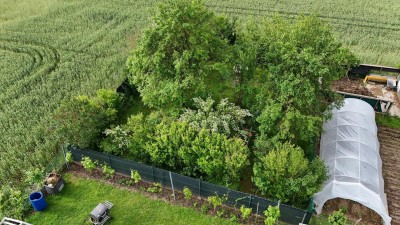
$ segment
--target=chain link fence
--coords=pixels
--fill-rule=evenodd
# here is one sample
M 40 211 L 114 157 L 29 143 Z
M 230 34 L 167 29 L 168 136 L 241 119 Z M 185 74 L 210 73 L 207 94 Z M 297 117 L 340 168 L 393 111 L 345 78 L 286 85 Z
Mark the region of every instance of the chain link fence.
M 60 151 L 59 151 L 55 154 L 53 159 L 50 161 L 46 167 L 43 172 L 46 174 L 55 171 L 61 171 L 66 164 L 65 155 L 65 150 L 64 146 L 62 146 Z
M 260 197 L 230 189 L 197 179 L 178 174 L 165 170 L 139 163 L 129 160 L 95 151 L 77 149 L 68 146 L 68 150 L 72 153 L 73 160 L 78 162 L 82 161 L 82 157 L 87 156 L 93 160 L 103 164 L 107 164 L 117 172 L 123 174 L 130 176 L 131 170 L 137 170 L 143 179 L 150 182 L 160 183 L 166 187 L 172 187 L 176 190 L 182 191 L 184 187 L 188 187 L 193 193 L 204 198 L 217 194 L 221 196 L 225 194 L 228 198 L 225 204 L 229 206 L 237 208 L 244 204 L 247 207 L 252 208 L 252 212 L 259 215 L 263 215 L 263 212 L 270 206 L 276 206 L 278 203 Z M 288 205 L 280 204 L 279 207 L 281 214 L 280 221 L 290 224 L 294 224 L 298 225 L 299 223 L 308 224 L 312 215 L 311 211 L 302 210 Z

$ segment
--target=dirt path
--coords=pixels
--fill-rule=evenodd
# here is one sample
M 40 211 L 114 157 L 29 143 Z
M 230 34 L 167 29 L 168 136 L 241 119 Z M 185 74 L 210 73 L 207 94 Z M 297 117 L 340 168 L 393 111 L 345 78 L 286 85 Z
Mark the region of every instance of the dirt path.
M 392 218 L 392 225 L 400 225 L 400 130 L 383 127 L 379 127 L 378 132 L 378 138 L 380 142 L 380 153 L 383 165 L 383 174 L 385 185 L 385 192 L 387 195 L 387 200 L 388 204 L 389 214 Z

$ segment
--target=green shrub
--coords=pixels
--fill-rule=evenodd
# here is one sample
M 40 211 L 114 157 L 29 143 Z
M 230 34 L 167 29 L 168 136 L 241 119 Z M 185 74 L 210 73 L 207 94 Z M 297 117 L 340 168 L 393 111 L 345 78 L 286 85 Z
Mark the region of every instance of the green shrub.
M 234 222 L 234 223 L 238 222 L 238 219 L 236 215 L 232 213 L 230 216 L 229 221 Z
M 216 212 L 217 217 L 218 217 L 222 218 L 225 213 L 225 211 L 223 208 L 219 210 Z
M 5 217 L 10 217 L 16 219 L 23 219 L 23 217 L 26 211 L 28 202 L 25 193 L 24 193 L 19 190 L 14 189 L 8 186 L 2 186 L 0 192 L 0 218 Z
M 100 146 L 102 150 L 106 153 L 116 155 L 123 156 L 127 154 L 129 150 L 129 147 L 131 144 L 129 137 L 130 134 L 128 130 L 123 127 L 119 126 L 117 126 L 111 129 L 107 129 L 103 132 L 106 136 L 106 138 L 101 142 Z
M 228 102 L 228 99 L 223 99 L 217 104 L 215 104 L 215 101 L 209 97 L 205 100 L 198 98 L 193 99 L 196 110 L 186 109 L 184 113 L 182 113 L 180 117 L 180 121 L 184 121 L 199 131 L 202 129 L 210 130 L 212 132 L 217 132 L 221 134 L 224 134 L 229 137 L 239 136 L 246 140 L 249 133 L 243 129 L 247 117 L 251 117 L 253 115 L 246 109 L 242 109 L 232 103 Z
M 243 219 L 244 220 L 248 219 L 251 214 L 252 210 L 251 208 L 248 208 L 243 205 L 240 207 L 240 209 L 241 215 Z
M 40 190 L 42 187 L 44 183 L 44 171 L 39 168 L 32 168 L 32 169 L 25 172 L 25 182 L 31 185 L 34 190 Z
M 192 195 L 192 191 L 187 187 L 184 187 L 183 190 L 184 197 L 186 200 L 190 200 L 191 199 L 193 194 Z
M 131 170 L 131 183 L 132 181 L 135 185 L 136 184 L 141 181 L 141 177 L 137 170 Z
M 273 206 L 275 207 L 269 206 L 267 210 L 264 211 L 264 214 L 266 218 L 264 222 L 265 222 L 265 225 L 275 225 L 278 220 L 280 216 L 280 211 L 278 206 Z
M 102 171 L 105 176 L 106 179 L 112 178 L 115 174 L 115 170 L 111 168 L 111 167 L 107 165 L 103 165 L 102 167 Z
M 202 212 L 200 213 L 207 214 L 208 212 L 210 207 L 210 203 L 208 202 L 204 203 L 201 207 L 200 211 Z
M 96 162 L 94 162 L 88 157 L 82 157 L 82 161 L 81 162 L 85 170 L 86 170 L 91 173 L 97 166 L 96 167 Z
M 63 102 L 54 115 L 54 119 L 55 133 L 62 143 L 70 143 L 74 146 L 78 146 L 84 148 L 92 148 L 97 147 L 97 145 L 100 141 L 101 133 L 115 121 L 117 117 L 117 107 L 120 97 L 116 91 L 101 89 L 97 91 L 97 96 L 93 97 L 85 96 L 77 96 L 68 101 Z
M 72 153 L 69 151 L 67 151 L 65 155 L 65 159 L 67 163 L 71 163 L 72 161 Z
M 215 196 L 210 196 L 206 199 L 213 205 L 214 212 L 215 211 L 217 207 L 222 205 L 223 203 L 227 201 L 228 198 L 227 195 L 224 195 L 220 197 L 219 195 L 218 197 L 218 194 L 213 195 Z
M 347 218 L 342 209 L 335 211 L 328 217 L 328 221 L 330 225 L 346 225 L 347 223 Z
M 132 135 L 132 150 L 135 156 L 140 158 L 140 161 L 149 161 L 153 165 L 195 177 L 203 176 L 209 181 L 234 187 L 238 185 L 243 170 L 249 163 L 248 157 L 250 153 L 248 148 L 243 140 L 239 138 L 229 138 L 224 135 L 204 129 L 198 131 L 185 122 L 172 121 L 168 118 L 164 119 L 156 125 L 151 124 L 152 129 L 143 127 L 148 124 L 142 116 L 132 117 L 128 122 L 130 126 L 138 128 Z M 144 138 L 137 139 L 137 134 Z
M 278 200 L 284 203 L 288 203 L 296 205 L 301 205 L 321 189 L 323 183 L 327 178 L 327 169 L 323 161 L 317 158 L 313 162 L 309 163 L 308 159 L 304 155 L 303 150 L 289 143 L 277 144 L 275 149 L 272 150 L 264 156 L 258 158 L 254 165 L 253 171 L 254 171 L 253 181 L 258 189 L 266 196 L 271 199 Z
M 146 192 L 147 190 L 147 192 L 156 193 L 161 193 L 162 191 L 162 185 L 159 183 L 154 183 L 152 186 L 152 187 L 147 188 Z

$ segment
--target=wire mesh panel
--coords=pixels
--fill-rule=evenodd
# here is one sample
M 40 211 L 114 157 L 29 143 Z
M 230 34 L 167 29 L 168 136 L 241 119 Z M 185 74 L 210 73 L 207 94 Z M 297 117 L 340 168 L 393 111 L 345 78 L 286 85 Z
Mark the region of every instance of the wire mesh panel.
M 187 187 L 191 190 L 193 194 L 206 198 L 216 195 L 221 196 L 226 195 L 227 197 L 226 205 L 237 208 L 243 205 L 248 208 L 252 208 L 252 213 L 258 213 L 260 216 L 270 206 L 275 206 L 279 203 L 253 195 L 237 191 L 218 185 L 172 172 L 128 160 L 98 152 L 87 150 L 82 150 L 69 147 L 69 151 L 71 151 L 74 161 L 81 161 L 83 156 L 87 156 L 94 160 L 110 165 L 115 171 L 129 176 L 131 170 L 136 170 L 141 175 L 142 179 L 151 182 L 161 183 L 163 186 L 172 187 L 171 178 L 175 190 L 183 191 L 183 188 Z M 280 207 L 281 214 L 280 221 L 290 224 L 308 223 L 312 214 L 304 210 L 281 204 Z
M 65 164 L 66 162 L 65 156 L 63 152 L 64 151 L 59 151 L 55 156 L 50 162 L 44 170 L 45 173 L 50 173 L 54 171 L 60 171 Z

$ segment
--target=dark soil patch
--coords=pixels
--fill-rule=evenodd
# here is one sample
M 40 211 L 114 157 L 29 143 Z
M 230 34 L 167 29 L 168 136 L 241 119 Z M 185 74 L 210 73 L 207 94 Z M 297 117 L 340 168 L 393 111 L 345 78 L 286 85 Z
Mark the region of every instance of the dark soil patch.
M 333 82 L 332 86 L 333 90 L 339 91 L 356 94 L 373 97 L 375 97 L 367 88 L 363 86 L 363 79 L 355 78 L 349 78 L 345 77 L 341 79 Z
M 345 210 L 348 219 L 355 222 L 359 220 L 360 224 L 370 225 L 383 224 L 382 221 L 381 217 L 374 211 L 358 203 L 351 200 L 337 198 L 327 201 L 324 206 L 324 213 L 326 214 L 330 214 L 334 211 L 341 209 Z
M 264 225 L 264 217 L 253 214 L 248 219 L 244 220 L 241 217 L 241 213 L 239 209 L 227 206 L 218 206 L 215 210 L 210 202 L 198 196 L 193 195 L 192 200 L 186 200 L 184 194 L 179 191 L 175 191 L 175 198 L 171 189 L 163 187 L 159 193 L 153 193 L 148 191 L 148 188 L 154 187 L 154 184 L 146 181 L 141 181 L 136 184 L 129 185 L 127 181 L 129 181 L 130 177 L 116 173 L 113 178 L 105 179 L 100 169 L 96 169 L 91 173 L 87 172 L 82 166 L 81 164 L 75 163 L 71 163 L 69 167 L 69 171 L 78 177 L 88 178 L 101 180 L 116 187 L 137 191 L 153 199 L 160 199 L 175 205 L 179 205 L 192 208 L 202 213 L 227 219 L 237 218 L 236 222 L 243 224 Z
M 391 128 L 383 127 L 378 127 L 378 137 L 380 144 L 380 153 L 382 161 L 382 167 L 383 175 L 385 186 L 385 191 L 387 198 L 389 214 L 392 218 L 391 225 L 400 225 L 400 149 L 399 145 L 400 141 L 400 130 Z

